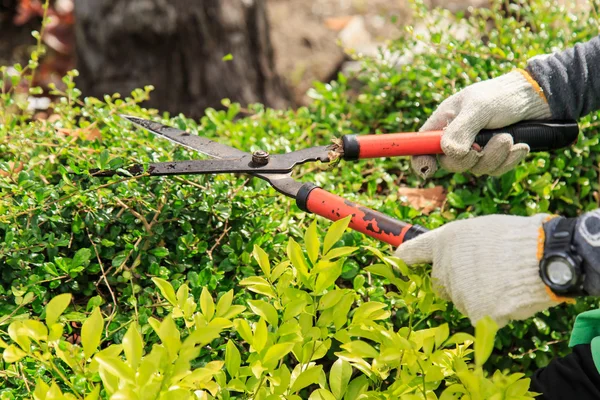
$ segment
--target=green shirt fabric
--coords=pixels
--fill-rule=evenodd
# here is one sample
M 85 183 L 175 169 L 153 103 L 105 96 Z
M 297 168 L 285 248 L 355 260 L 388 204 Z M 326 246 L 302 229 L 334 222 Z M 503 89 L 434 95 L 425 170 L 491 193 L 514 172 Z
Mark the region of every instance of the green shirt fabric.
M 573 347 L 582 344 L 590 344 L 591 348 L 592 357 L 597 370 L 600 372 L 600 309 L 596 309 L 581 313 L 577 317 L 572 332 L 569 347 Z

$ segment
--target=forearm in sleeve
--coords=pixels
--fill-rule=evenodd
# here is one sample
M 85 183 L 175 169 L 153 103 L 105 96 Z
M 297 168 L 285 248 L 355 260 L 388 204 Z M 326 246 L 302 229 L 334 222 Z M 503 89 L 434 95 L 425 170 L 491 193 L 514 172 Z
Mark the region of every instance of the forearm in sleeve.
M 600 36 L 587 42 L 576 44 L 575 46 L 564 51 L 540 58 L 534 58 L 528 62 L 527 69 L 531 76 L 536 80 L 543 90 L 549 104 L 554 119 L 578 119 L 592 112 L 600 109 Z

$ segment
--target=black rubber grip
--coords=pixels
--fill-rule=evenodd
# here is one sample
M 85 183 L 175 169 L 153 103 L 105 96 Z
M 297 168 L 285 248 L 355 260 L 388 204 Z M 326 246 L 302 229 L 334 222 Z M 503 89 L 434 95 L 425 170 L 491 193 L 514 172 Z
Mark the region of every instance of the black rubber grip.
M 403 243 L 414 238 L 420 235 L 428 232 L 429 230 L 419 225 L 412 225 L 406 233 L 403 239 Z
M 310 192 L 319 186 L 309 182 L 302 185 L 298 192 L 296 196 L 296 204 L 301 210 L 306 212 L 310 212 L 307 207 L 307 203 Z
M 344 151 L 344 160 L 351 161 L 358 160 L 360 151 L 360 145 L 356 134 L 350 134 L 342 136 L 342 144 Z
M 483 148 L 495 134 L 509 133 L 513 137 L 514 143 L 524 143 L 528 144 L 532 152 L 539 151 L 544 151 L 563 148 L 574 144 L 577 140 L 579 132 L 579 128 L 576 121 L 524 121 L 503 128 L 482 130 L 476 138 L 475 142 Z

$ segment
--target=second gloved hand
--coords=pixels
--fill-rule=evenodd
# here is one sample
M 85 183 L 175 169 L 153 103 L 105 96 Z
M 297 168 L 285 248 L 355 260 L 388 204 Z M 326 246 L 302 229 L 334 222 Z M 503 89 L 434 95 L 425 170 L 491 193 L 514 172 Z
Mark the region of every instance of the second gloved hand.
M 531 217 L 493 215 L 452 222 L 409 241 L 400 246 L 394 254 L 409 265 L 421 263 L 432 263 L 432 279 L 434 287 L 440 297 L 450 301 L 475 324 L 478 320 L 488 315 L 497 322 L 499 326 L 504 326 L 508 321 L 525 319 L 560 302 L 549 294 L 546 286 L 539 277 L 539 261 L 543 252 L 544 232 L 542 226 L 548 215 L 540 214 Z
M 421 131 L 444 130 L 441 145 L 445 155 L 439 157 L 440 166 L 451 172 L 463 172 L 469 170 L 476 174 L 500 175 L 513 168 L 528 155 L 529 147 L 525 144 L 513 144 L 512 138 L 509 134 L 498 135 L 491 140 L 482 151 L 471 149 L 477 134 L 483 129 L 501 128 L 523 120 L 546 119 L 551 118 L 551 112 L 541 89 L 526 71 L 516 70 L 502 76 L 474 84 L 443 101 L 421 128 Z M 412 167 L 423 178 L 431 177 L 437 168 L 436 159 L 432 156 L 414 156 L 412 160 Z

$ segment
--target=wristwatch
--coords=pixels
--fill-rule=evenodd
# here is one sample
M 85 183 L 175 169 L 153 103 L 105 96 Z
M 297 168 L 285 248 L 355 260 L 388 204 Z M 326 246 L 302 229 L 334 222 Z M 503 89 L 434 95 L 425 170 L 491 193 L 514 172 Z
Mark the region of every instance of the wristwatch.
M 575 245 L 573 244 L 574 234 L 577 218 L 561 218 L 556 225 L 554 231 L 546 237 L 544 248 L 544 254 L 540 264 L 540 276 L 543 281 L 555 294 L 566 297 L 573 297 L 586 295 L 583 285 L 585 274 L 583 270 L 583 261 L 582 257 L 578 255 Z

